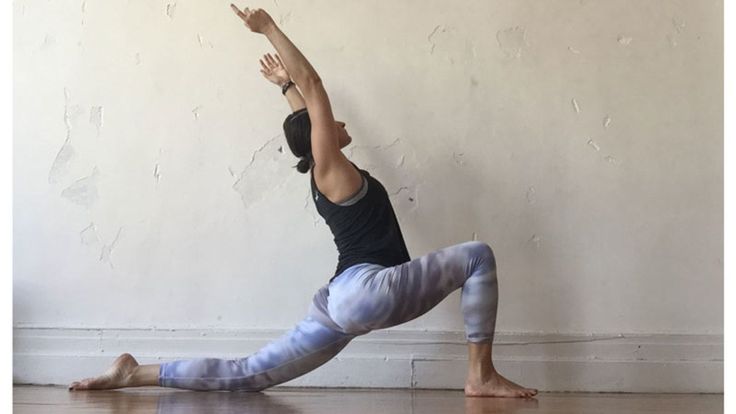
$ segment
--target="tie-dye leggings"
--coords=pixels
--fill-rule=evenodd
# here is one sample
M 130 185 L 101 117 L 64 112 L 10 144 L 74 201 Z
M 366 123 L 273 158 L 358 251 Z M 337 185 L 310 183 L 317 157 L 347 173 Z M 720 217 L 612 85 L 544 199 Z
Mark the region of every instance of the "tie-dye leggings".
M 470 241 L 441 249 L 405 263 L 391 267 L 365 263 L 352 266 L 317 291 L 309 308 L 307 316 L 288 332 L 247 357 L 236 359 L 203 358 L 175 361 L 161 364 L 159 375 L 160 386 L 198 390 L 224 390 L 259 391 L 301 376 L 327 362 L 337 354 L 354 338 L 374 330 L 391 327 L 414 319 L 427 312 L 458 288 L 462 288 L 461 302 L 467 342 L 493 341 L 498 295 L 495 259 L 489 244 L 476 241 Z

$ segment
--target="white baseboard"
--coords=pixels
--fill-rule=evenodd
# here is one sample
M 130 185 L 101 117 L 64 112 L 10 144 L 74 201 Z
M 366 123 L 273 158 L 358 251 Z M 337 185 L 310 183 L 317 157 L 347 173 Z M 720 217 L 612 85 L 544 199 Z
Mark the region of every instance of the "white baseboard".
M 597 335 L 591 336 L 556 334 L 511 334 L 497 333 L 493 351 L 496 368 L 513 381 L 545 391 L 696 393 L 723 393 L 723 335 Z M 17 384 L 67 384 L 74 380 L 98 374 L 120 353 L 129 352 L 142 363 L 153 363 L 193 357 L 215 357 L 232 358 L 246 356 L 283 334 L 283 330 L 235 330 L 189 329 L 159 330 L 14 327 L 13 381 Z M 283 384 L 282 386 L 462 389 L 467 369 L 467 349 L 463 332 L 381 330 L 356 338 L 333 360 L 306 375 Z

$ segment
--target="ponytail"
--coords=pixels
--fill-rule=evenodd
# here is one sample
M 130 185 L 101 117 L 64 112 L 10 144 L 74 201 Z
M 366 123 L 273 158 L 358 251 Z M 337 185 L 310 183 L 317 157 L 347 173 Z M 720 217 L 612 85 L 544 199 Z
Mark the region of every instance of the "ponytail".
M 297 171 L 303 174 L 308 172 L 314 162 L 313 156 L 310 152 L 305 156 L 301 156 L 300 160 L 296 166 Z

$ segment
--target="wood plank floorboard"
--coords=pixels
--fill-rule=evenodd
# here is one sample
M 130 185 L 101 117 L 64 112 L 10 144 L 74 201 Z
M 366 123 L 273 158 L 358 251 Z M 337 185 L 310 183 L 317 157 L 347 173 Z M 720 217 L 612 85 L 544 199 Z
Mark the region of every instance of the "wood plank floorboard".
M 13 412 L 19 414 L 54 413 L 122 413 L 200 413 L 325 414 L 337 413 L 364 414 L 412 413 L 433 414 L 484 414 L 488 413 L 541 414 L 618 414 L 622 413 L 717 414 L 723 413 L 723 394 L 617 394 L 595 393 L 542 393 L 533 399 L 466 398 L 460 390 L 437 390 L 294 388 L 277 387 L 258 393 L 216 392 L 195 392 L 149 387 L 113 391 L 69 392 L 65 387 L 49 386 L 13 386 Z

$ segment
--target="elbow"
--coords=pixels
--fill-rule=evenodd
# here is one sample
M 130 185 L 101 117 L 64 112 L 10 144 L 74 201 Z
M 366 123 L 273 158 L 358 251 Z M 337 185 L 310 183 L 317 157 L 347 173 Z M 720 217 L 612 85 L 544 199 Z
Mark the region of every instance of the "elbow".
M 305 76 L 304 76 L 300 79 L 295 79 L 295 81 L 300 88 L 305 88 L 310 87 L 313 85 L 318 85 L 322 83 L 321 79 L 318 75 L 314 74 L 309 74 Z
M 304 95 L 305 99 L 306 98 L 313 95 L 319 91 L 319 90 L 325 88 L 322 84 L 322 80 L 317 76 L 308 76 L 303 79 L 299 80 L 295 80 L 297 85 Z
M 305 84 L 310 85 L 318 85 L 322 84 L 322 80 L 321 79 L 318 75 L 314 74 L 315 75 L 309 75 L 305 80 Z

